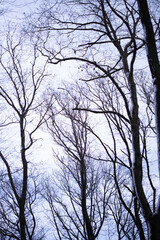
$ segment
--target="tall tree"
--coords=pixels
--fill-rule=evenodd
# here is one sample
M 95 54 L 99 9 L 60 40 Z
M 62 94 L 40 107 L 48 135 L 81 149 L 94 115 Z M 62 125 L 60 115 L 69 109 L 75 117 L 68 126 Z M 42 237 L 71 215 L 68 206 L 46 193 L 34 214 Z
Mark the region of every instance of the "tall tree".
M 0 202 L 0 235 L 9 239 L 32 239 L 36 237 L 36 219 L 33 207 L 38 193 L 37 184 L 31 174 L 31 170 L 30 166 L 32 161 L 31 152 L 36 140 L 34 136 L 44 121 L 45 113 L 39 117 L 35 117 L 35 110 L 41 109 L 42 105 L 42 101 L 39 101 L 39 98 L 42 93 L 39 92 L 42 82 L 45 77 L 45 73 L 46 63 L 40 62 L 35 46 L 32 48 L 28 46 L 28 54 L 24 54 L 26 51 L 25 41 L 21 35 L 18 39 L 18 33 L 12 32 L 7 32 L 6 42 L 1 46 L 0 67 L 0 73 L 1 77 L 0 82 L 0 103 L 2 116 L 0 124 L 1 137 L 0 164 L 3 170 L 1 177 Z M 41 66 L 41 70 L 39 70 L 39 66 Z
M 62 92 L 62 94 L 55 94 L 56 100 L 52 106 L 50 102 L 49 120 L 47 124 L 54 141 L 61 150 L 61 154 L 59 151 L 55 150 L 54 154 L 58 164 L 55 175 L 48 179 L 44 185 L 43 196 L 49 204 L 51 218 L 57 233 L 55 236 L 56 239 L 87 239 L 92 240 L 101 237 L 105 227 L 106 221 L 111 218 L 107 213 L 108 205 L 113 192 L 115 191 L 115 185 L 110 176 L 110 171 L 109 167 L 107 168 L 106 164 L 96 160 L 96 153 L 92 152 L 93 145 L 91 142 L 89 134 L 88 113 L 76 112 L 68 106 L 75 105 L 74 99 L 81 100 L 78 91 L 75 97 L 75 92 L 66 89 L 66 92 Z
M 150 70 L 152 77 L 154 89 L 154 94 L 155 98 L 154 98 L 156 122 L 157 146 L 158 150 L 157 158 L 159 169 L 159 180 L 160 178 L 160 65 L 157 47 L 156 34 L 154 30 L 151 18 L 149 11 L 147 0 L 142 0 L 144 1 L 137 0 L 139 9 L 139 13 L 143 27 L 144 31 L 144 36 L 148 61 Z M 154 239 L 156 240 L 160 239 L 160 227 L 159 229 L 160 223 L 160 201 L 158 201 L 157 206 L 155 212 L 151 212 L 151 211 L 149 207 L 142 204 L 142 208 L 144 212 L 147 221 L 150 227 L 150 239 Z M 141 196 L 138 191 L 136 196 Z M 159 26 L 158 28 L 158 33 L 159 31 Z
M 119 133 L 126 149 L 125 154 L 128 158 L 128 167 L 131 169 L 130 174 L 131 183 L 133 184 L 132 189 L 126 187 L 126 191 L 132 192 L 141 208 L 146 224 L 143 224 L 143 231 L 140 223 L 139 212 L 135 209 L 136 222 L 140 238 L 159 239 L 160 234 L 157 226 L 159 225 L 159 205 L 156 210 L 157 194 L 156 188 L 152 174 L 156 169 L 150 168 L 153 155 L 149 155 L 148 146 L 151 142 L 151 138 L 147 138 L 148 131 L 157 137 L 159 146 L 159 103 L 159 65 L 155 34 L 152 25 L 147 5 L 147 1 L 139 1 L 139 10 L 137 5 L 137 1 L 131 0 L 116 1 L 102 0 L 92 2 L 87 0 L 79 0 L 75 1 L 58 1 L 53 3 L 48 1 L 44 8 L 40 10 L 41 14 L 37 22 L 33 26 L 32 31 L 37 32 L 40 40 L 39 49 L 42 54 L 47 57 L 50 64 L 56 64 L 60 62 L 75 60 L 81 63 L 80 69 L 86 74 L 81 74 L 81 80 L 90 83 L 89 92 L 93 89 L 91 81 L 95 81 L 102 80 L 97 101 L 93 102 L 93 97 L 89 99 L 96 109 L 84 108 L 81 103 L 76 106 L 75 110 L 88 111 L 98 113 L 103 113 L 106 117 L 112 135 L 113 143 L 112 154 L 113 152 L 115 157 L 119 156 L 118 146 L 114 126 Z M 141 61 L 146 43 L 148 50 L 149 65 L 154 82 L 156 91 L 155 104 L 155 111 L 152 107 L 152 86 L 147 81 L 151 82 L 150 77 L 143 78 L 147 62 L 144 56 Z M 119 195 L 121 202 L 129 213 L 129 206 L 123 200 L 116 176 L 115 161 L 112 161 L 115 172 L 114 176 L 119 190 Z M 151 202 L 145 188 L 144 179 L 147 174 L 148 180 L 152 197 Z M 140 20 L 141 19 L 146 31 L 146 40 L 143 39 L 142 26 Z M 155 112 L 156 115 L 157 131 L 155 132 L 153 120 Z M 53 33 L 57 33 L 59 37 L 54 38 Z M 128 131 L 128 138 L 125 138 L 125 131 Z M 103 92 L 106 99 L 99 94 Z M 51 46 L 51 41 L 55 44 Z M 137 201 L 134 206 L 136 209 Z M 126 161 L 122 161 L 124 165 Z M 146 115 L 146 120 L 143 119 Z M 105 86 L 106 81 L 107 87 Z M 111 92 L 110 94 L 107 89 Z
M 115 238 L 118 234 L 118 239 L 145 239 L 144 232 L 146 233 L 146 227 L 143 228 L 143 219 L 139 217 L 140 211 L 138 202 L 132 188 L 131 175 L 132 177 L 131 164 L 131 142 L 127 140 L 130 136 L 130 131 L 125 124 L 125 117 L 123 120 L 123 115 L 119 113 L 119 106 L 116 110 L 117 115 L 122 117 L 122 121 L 119 121 L 116 115 L 108 115 L 114 112 L 118 102 L 117 93 L 109 88 L 108 84 L 104 82 L 100 82 L 92 85 L 87 84 L 81 88 L 78 83 L 70 88 L 62 88 L 62 94 L 57 96 L 57 101 L 50 109 L 50 114 L 52 117 L 52 121 L 47 123 L 54 140 L 58 145 L 58 154 L 55 154 L 55 157 L 58 161 L 62 169 L 62 173 L 57 173 L 54 180 L 50 179 L 46 185 L 46 190 L 43 195 L 49 204 L 52 212 L 55 225 L 60 235 L 65 232 L 61 224 L 67 223 L 66 229 L 73 234 L 71 230 L 76 228 L 71 225 L 78 224 L 76 219 L 70 217 L 75 216 L 67 211 L 72 208 L 64 196 L 68 196 L 75 201 L 74 207 L 80 214 L 81 210 L 76 203 L 77 189 L 81 188 L 79 172 L 81 168 L 77 168 L 81 161 L 79 159 L 81 155 L 79 149 L 84 141 L 83 132 L 87 130 L 87 139 L 95 144 L 91 147 L 93 154 L 88 143 L 85 148 L 85 159 L 87 162 L 86 179 L 87 188 L 90 193 L 89 186 L 93 185 L 92 178 L 89 177 L 92 171 L 93 176 L 102 176 L 102 179 L 107 177 L 108 186 L 104 195 L 109 196 L 105 210 L 105 219 L 102 229 L 108 225 L 109 232 L 111 235 L 111 228 L 117 228 L 117 232 L 112 233 Z M 110 141 L 106 141 L 99 132 L 101 128 L 99 123 L 97 130 L 92 127 L 90 121 L 85 122 L 81 120 L 87 110 L 87 116 L 90 112 L 97 113 L 103 113 L 106 119 L 105 122 L 106 127 L 103 127 L 103 133 Z M 95 203 L 89 200 L 89 195 L 87 195 L 87 210 L 92 209 L 92 203 L 96 211 Z M 92 106 L 99 107 L 100 110 L 95 110 L 91 111 L 88 107 L 87 102 L 92 102 Z M 83 107 L 77 112 L 71 108 L 83 102 Z M 93 195 L 97 192 L 100 186 L 94 183 L 94 190 L 91 191 Z M 70 220 L 64 220 L 62 223 L 62 216 L 67 215 Z M 102 237 L 102 231 L 98 234 L 93 235 L 95 238 Z M 98 216 L 94 214 L 95 221 L 98 221 Z M 65 210 L 68 212 L 63 214 L 61 209 Z M 112 192 L 108 191 L 112 185 Z M 80 192 L 78 199 L 82 198 Z M 100 203 L 98 200 L 97 206 L 98 208 Z M 116 96 L 117 101 L 116 103 L 114 98 Z M 56 220 L 60 217 L 60 222 Z M 87 230 L 91 234 L 92 230 Z M 72 137 L 72 128 L 74 129 Z M 62 152 L 59 152 L 59 146 Z M 54 106 L 58 107 L 57 111 Z M 106 129 L 109 128 L 111 133 Z M 63 195 L 64 201 L 61 200 Z M 91 120 L 93 116 L 88 118 Z M 62 149 L 66 150 L 63 153 Z M 109 225 L 112 221 L 112 226 Z M 121 139 L 121 146 L 119 144 Z M 120 154 L 120 148 L 122 152 Z M 84 238 L 84 232 L 82 230 Z M 56 239 L 62 239 L 60 237 Z

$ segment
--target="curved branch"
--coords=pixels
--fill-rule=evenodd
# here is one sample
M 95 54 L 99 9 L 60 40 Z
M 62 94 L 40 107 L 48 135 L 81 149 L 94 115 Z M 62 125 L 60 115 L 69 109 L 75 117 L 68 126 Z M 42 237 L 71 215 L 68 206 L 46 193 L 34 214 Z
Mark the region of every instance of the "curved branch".
M 95 110 L 84 108 L 73 108 L 73 110 L 86 111 L 99 114 L 104 114 L 104 113 L 108 114 L 112 114 L 116 115 L 124 120 L 129 123 L 130 123 L 130 120 L 129 120 L 121 114 L 117 112 L 111 111 L 103 111 Z

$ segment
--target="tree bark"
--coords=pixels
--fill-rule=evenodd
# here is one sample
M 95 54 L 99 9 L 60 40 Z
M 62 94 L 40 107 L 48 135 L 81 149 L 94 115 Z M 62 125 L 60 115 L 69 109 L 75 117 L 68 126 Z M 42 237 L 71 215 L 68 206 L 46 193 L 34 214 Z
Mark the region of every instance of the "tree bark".
M 149 223 L 149 232 L 150 230 L 149 235 L 149 239 L 152 240 L 160 240 L 160 216 L 158 214 L 154 214 L 150 222 Z
M 147 0 L 137 0 L 139 11 L 140 16 L 144 31 L 145 38 L 146 44 L 147 59 L 148 59 L 150 69 L 153 81 L 154 86 L 155 98 L 155 110 L 156 119 L 157 139 L 158 154 L 159 174 L 159 178 L 160 176 L 160 67 L 157 49 L 156 42 L 150 15 L 148 7 Z
M 26 240 L 26 230 L 25 232 L 26 226 L 25 211 L 25 207 L 26 197 L 27 189 L 28 171 L 28 165 L 26 159 L 26 155 L 25 138 L 25 130 L 24 123 L 25 113 L 23 113 L 20 117 L 20 125 L 21 143 L 21 158 L 23 166 L 23 179 L 22 190 L 21 197 L 19 203 L 20 214 L 19 218 L 20 222 L 20 232 L 21 240 Z
M 21 240 L 26 240 L 26 234 L 25 230 L 26 226 L 25 221 L 25 216 L 24 212 L 25 212 L 24 208 L 24 204 L 22 202 L 22 206 L 20 206 L 20 214 L 19 218 L 20 222 L 20 234 Z
M 157 157 L 159 168 L 159 180 L 160 178 L 160 67 L 155 37 L 152 23 L 149 11 L 147 0 L 137 0 L 139 11 L 140 16 L 144 31 L 146 46 L 147 57 L 153 81 L 155 98 L 155 114 L 156 120 L 155 125 L 156 123 L 157 143 L 157 148 L 158 152 Z M 149 239 L 152 240 L 160 240 L 160 202 L 157 207 L 156 212 L 152 214 L 152 217 L 147 221 L 149 228 Z
M 94 240 L 95 238 L 92 227 L 91 222 L 88 215 L 87 210 L 87 206 L 86 199 L 87 201 L 86 192 L 86 187 L 87 183 L 86 178 L 86 168 L 85 164 L 84 159 L 81 159 L 81 181 L 82 187 L 81 191 L 82 197 L 82 210 L 84 222 L 86 227 L 88 240 Z

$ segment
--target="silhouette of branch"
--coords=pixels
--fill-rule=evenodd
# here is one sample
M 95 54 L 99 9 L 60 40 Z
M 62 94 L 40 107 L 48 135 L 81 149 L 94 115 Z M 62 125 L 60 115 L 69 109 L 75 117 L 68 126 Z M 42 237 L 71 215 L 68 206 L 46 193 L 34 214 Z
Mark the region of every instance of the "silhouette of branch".
M 108 114 L 112 114 L 116 115 L 124 120 L 129 123 L 131 122 L 125 117 L 121 114 L 117 112 L 111 111 L 103 111 L 95 110 L 84 108 L 79 108 L 75 107 L 77 108 L 73 108 L 73 110 L 86 111 L 98 114 L 104 114 L 104 113 Z

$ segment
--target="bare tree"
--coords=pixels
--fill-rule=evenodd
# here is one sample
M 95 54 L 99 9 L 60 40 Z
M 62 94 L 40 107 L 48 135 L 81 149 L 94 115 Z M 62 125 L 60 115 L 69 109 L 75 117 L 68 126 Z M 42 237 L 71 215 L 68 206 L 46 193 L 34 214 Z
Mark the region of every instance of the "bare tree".
M 61 204 L 65 206 L 65 209 L 71 209 L 70 205 L 64 197 L 64 203 L 60 196 L 62 196 L 77 193 L 78 186 L 73 184 L 80 179 L 77 172 L 77 167 L 74 167 L 74 163 L 78 165 L 77 161 L 72 162 L 72 158 L 69 156 L 76 158 L 74 149 L 76 145 L 71 134 L 73 126 L 76 130 L 79 124 L 81 127 L 81 131 L 86 129 L 92 142 L 95 142 L 95 145 L 91 147 L 96 154 L 85 154 L 88 160 L 88 156 L 92 160 L 87 163 L 87 169 L 100 165 L 102 167 L 94 168 L 94 175 L 103 177 L 105 180 L 106 176 L 109 186 L 114 186 L 114 191 L 111 192 L 107 203 L 106 214 L 107 218 L 103 225 L 107 233 L 106 229 L 108 225 L 110 235 L 113 231 L 114 238 L 116 235 L 115 228 L 117 225 L 117 234 L 118 239 L 145 239 L 144 232 L 147 234 L 147 230 L 143 224 L 144 219 L 142 219 L 138 202 L 134 191 L 132 187 L 131 154 L 131 138 L 130 130 L 127 126 L 125 120 L 119 121 L 119 109 L 116 109 L 117 115 L 109 116 L 114 113 L 110 106 L 114 107 L 119 106 L 119 104 L 112 105 L 111 101 L 116 102 L 112 98 L 110 94 L 116 94 L 115 91 L 111 92 L 107 83 L 97 83 L 80 87 L 79 84 L 74 85 L 70 88 L 62 88 L 63 92 L 57 99 L 58 101 L 58 110 L 54 110 L 51 115 L 53 120 L 49 125 L 53 137 L 60 147 L 64 148 L 67 155 L 67 157 L 61 156 L 59 151 L 55 156 L 59 163 L 62 169 L 62 173 L 58 172 L 55 176 L 54 180 L 49 179 L 49 180 L 45 188 L 47 189 L 44 195 L 50 206 L 54 219 L 54 223 L 60 233 L 63 229 L 63 225 L 56 221 L 56 216 L 62 216 L 61 208 Z M 87 107 L 82 109 L 89 114 L 93 111 L 93 113 L 101 113 L 105 114 L 106 129 L 104 126 L 103 129 L 103 134 L 105 134 L 111 141 L 106 143 L 103 135 L 99 134 L 100 126 L 98 132 L 92 128 L 88 121 L 84 123 L 78 116 L 83 116 L 80 108 L 78 113 L 71 110 L 79 103 L 83 103 Z M 69 221 L 61 217 L 68 224 L 66 229 L 74 229 L 71 225 L 75 222 L 74 217 L 75 213 L 73 211 L 72 219 Z M 89 110 L 87 102 L 92 102 L 92 108 L 94 105 L 101 110 Z M 92 180 L 88 176 L 87 183 L 92 185 Z M 79 134 L 77 140 L 78 139 L 85 139 Z M 107 129 L 107 125 L 110 130 L 111 134 L 108 133 Z M 109 188 L 107 188 L 105 194 L 108 195 Z M 98 186 L 94 184 L 96 192 L 98 187 Z M 92 204 L 93 203 L 88 202 L 90 209 Z M 67 92 L 71 99 L 64 93 Z M 106 167 L 109 171 L 103 171 Z M 77 198 L 72 195 L 71 197 L 75 199 Z M 68 189 L 72 189 L 68 194 Z M 106 108 L 110 107 L 110 111 Z M 74 190 L 71 186 L 75 186 Z M 95 219 L 99 219 L 95 215 Z M 99 237 L 102 237 L 101 232 Z M 88 145 L 87 149 L 90 149 Z M 128 143 L 128 138 L 130 139 Z
M 88 82 L 89 89 L 93 94 L 90 100 L 92 104 L 95 108 L 85 108 L 82 104 L 78 104 L 74 109 L 78 111 L 86 111 L 105 115 L 111 134 L 113 144 L 113 148 L 106 148 L 101 138 L 96 134 L 108 154 L 112 160 L 114 172 L 114 178 L 117 188 L 119 197 L 123 206 L 130 215 L 136 224 L 141 239 L 159 239 L 159 206 L 157 192 L 157 188 L 153 173 L 159 173 L 159 170 L 151 167 L 154 152 L 149 154 L 148 146 L 151 144 L 151 137 L 158 139 L 158 154 L 159 152 L 159 81 L 160 71 L 158 53 L 156 46 L 159 24 L 159 19 L 151 19 L 147 5 L 147 1 L 117 1 L 99 0 L 93 2 L 86 0 L 79 0 L 75 1 L 59 1 L 52 3 L 48 2 L 41 10 L 41 16 L 31 30 L 37 32 L 40 40 L 39 49 L 42 54 L 47 57 L 50 64 L 56 64 L 60 62 L 71 61 L 76 60 L 84 64 L 80 67 L 85 73 L 80 76 L 81 80 Z M 117 158 L 120 165 L 120 163 L 128 169 L 130 176 L 130 187 L 126 186 L 126 191 L 131 194 L 133 198 L 134 212 L 130 211 L 130 202 L 126 205 L 117 177 Z M 148 66 L 144 53 L 144 46 L 147 45 L 149 65 L 155 89 L 155 98 L 153 101 L 153 94 L 151 82 L 151 76 L 143 78 L 144 68 Z M 116 134 L 117 130 L 120 137 L 119 139 L 125 148 L 121 159 L 121 155 L 118 149 L 118 140 Z M 98 88 L 98 94 L 93 91 L 92 82 L 101 80 L 101 88 Z M 147 177 L 149 185 L 150 191 L 150 197 L 143 180 Z M 145 39 L 142 31 L 142 27 L 140 19 L 146 31 Z M 142 227 L 141 218 L 145 218 L 145 223 Z M 156 114 L 156 126 L 157 130 L 155 131 L 154 120 Z M 152 20 L 157 23 L 153 29 Z M 60 37 L 53 38 L 53 32 Z M 97 98 L 93 103 L 93 96 Z M 159 153 L 156 161 L 159 162 Z M 52 40 L 55 45 L 51 45 Z M 140 56 L 144 56 L 142 61 Z M 154 101 L 155 107 L 152 106 Z M 128 163 L 125 162 L 126 157 Z
M 63 93 L 55 96 L 57 100 L 53 106 L 50 105 L 48 128 L 58 148 L 61 152 L 54 150 L 55 159 L 58 161 L 58 169 L 53 178 L 53 176 L 45 183 L 43 196 L 48 202 L 51 214 L 52 221 L 57 233 L 55 237 L 57 239 L 98 239 L 102 234 L 108 217 L 107 210 L 107 206 L 114 191 L 115 191 L 114 184 L 110 175 L 109 167 L 107 168 L 103 162 L 97 161 L 96 157 L 96 153 L 92 153 L 92 145 L 89 134 L 88 115 L 87 113 L 73 111 L 69 106 L 74 105 L 75 96 L 79 100 L 78 95 L 71 94 L 72 90 L 67 93 Z M 58 109 L 54 109 L 56 105 Z
M 144 31 L 144 38 L 146 42 L 146 47 L 147 57 L 153 81 L 155 100 L 154 98 L 156 121 L 155 119 L 156 125 L 157 142 L 158 150 L 157 158 L 159 170 L 159 179 L 160 177 L 160 65 L 158 51 L 156 43 L 157 41 L 157 34 L 158 36 L 158 41 L 159 39 L 159 30 L 160 32 L 159 23 L 159 18 L 157 22 L 156 20 L 157 26 L 156 24 L 156 29 L 154 29 L 150 13 L 149 12 L 148 4 L 146 0 L 142 1 L 137 0 L 138 6 L 139 8 L 139 12 L 143 27 Z M 140 194 L 137 189 L 137 195 L 139 198 L 140 203 L 141 201 L 141 206 L 145 215 L 146 221 L 149 224 L 150 228 L 150 239 L 159 239 L 160 237 L 160 231 L 159 227 L 160 223 L 160 201 L 158 201 L 155 211 L 153 212 L 145 199 L 141 199 L 141 194 Z M 135 185 L 137 185 L 137 183 L 135 180 Z
M 14 31 L 12 32 L 8 32 L 6 40 L 1 48 L 0 65 L 0 72 L 1 76 L 0 83 L 0 101 L 2 117 L 0 122 L 1 140 L 1 148 L 0 152 L 1 166 L 3 171 L 1 176 L 0 191 L 0 234 L 8 239 L 35 239 L 36 235 L 36 219 L 34 209 L 35 202 L 38 194 L 37 183 L 34 178 L 31 178 L 31 174 L 32 150 L 36 140 L 34 136 L 44 121 L 45 113 L 39 117 L 36 115 L 35 111 L 42 108 L 43 102 L 39 100 L 42 93 L 39 92 L 42 82 L 46 75 L 45 74 L 46 63 L 39 59 L 35 46 L 32 48 L 24 44 L 24 38 L 20 36 L 19 38 L 16 32 L 16 39 Z M 41 66 L 41 70 L 39 70 L 39 66 Z M 28 52 L 27 55 L 26 48 Z

